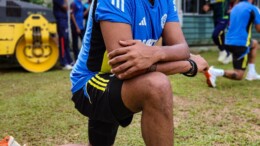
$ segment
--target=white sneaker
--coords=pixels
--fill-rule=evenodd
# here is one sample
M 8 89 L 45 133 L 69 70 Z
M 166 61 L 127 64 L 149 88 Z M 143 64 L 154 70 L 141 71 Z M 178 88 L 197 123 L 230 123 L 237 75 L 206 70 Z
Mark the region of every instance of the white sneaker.
M 68 64 L 66 65 L 61 69 L 66 70 L 72 70 L 73 67 L 70 65 Z
M 220 51 L 219 54 L 218 60 L 219 62 L 223 62 L 227 56 L 227 52 L 224 50 L 222 51 Z
M 252 81 L 253 80 L 260 80 L 260 75 L 256 73 L 247 73 L 246 80 Z
M 206 77 L 208 86 L 211 87 L 215 88 L 216 86 L 216 80 L 217 76 L 215 75 L 214 74 L 214 68 L 212 65 L 204 74 Z
M 228 54 L 230 55 L 226 57 L 222 62 L 224 64 L 228 64 L 233 61 L 231 60 L 233 59 L 232 56 L 232 54 Z

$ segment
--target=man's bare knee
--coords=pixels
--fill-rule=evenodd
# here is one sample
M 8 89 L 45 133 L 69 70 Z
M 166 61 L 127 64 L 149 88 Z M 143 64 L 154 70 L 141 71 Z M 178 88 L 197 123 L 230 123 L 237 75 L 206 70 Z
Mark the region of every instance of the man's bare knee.
M 237 80 L 242 80 L 244 75 L 244 72 L 240 71 L 236 71 L 235 73 L 234 71 L 234 79 Z
M 252 41 L 252 49 L 258 49 L 258 41 L 254 39 Z
M 162 74 L 163 73 L 155 72 L 157 73 L 152 73 L 151 77 L 147 79 L 147 83 L 146 85 L 149 90 L 148 91 L 147 101 L 150 102 L 156 106 L 157 104 L 161 106 L 162 106 L 163 103 L 166 106 L 172 106 L 172 93 L 171 84 L 169 80 L 166 75 Z

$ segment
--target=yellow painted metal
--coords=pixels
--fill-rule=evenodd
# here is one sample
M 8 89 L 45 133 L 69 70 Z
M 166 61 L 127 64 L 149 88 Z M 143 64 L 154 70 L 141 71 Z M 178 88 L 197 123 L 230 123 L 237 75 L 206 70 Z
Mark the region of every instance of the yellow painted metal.
M 12 55 L 16 52 L 15 51 L 16 44 L 21 37 L 24 33 L 24 27 L 23 23 L 0 23 L 0 55 Z
M 16 57 L 21 66 L 27 70 L 33 72 L 43 72 L 48 70 L 53 67 L 56 63 L 59 55 L 57 43 L 54 40 L 53 36 L 56 36 L 57 32 L 56 25 L 55 23 L 49 23 L 48 20 L 44 18 L 41 14 L 31 14 L 24 22 L 18 23 L 0 23 L 0 55 L 12 55 L 16 54 Z
M 42 15 L 38 14 L 32 14 L 25 20 L 24 25 L 24 32 L 26 43 L 26 45 L 33 45 L 33 37 L 40 35 L 41 41 L 43 44 L 48 43 L 50 35 L 49 34 L 48 22 Z M 37 33 L 36 35 L 34 31 L 36 27 L 40 28 L 38 35 Z
M 25 37 L 22 37 L 19 41 L 17 45 L 16 52 L 16 57 L 20 65 L 27 70 L 31 72 L 36 72 L 36 73 L 40 72 L 44 72 L 50 69 L 56 64 L 59 54 L 58 48 L 55 42 L 52 38 L 49 38 L 49 46 L 47 47 L 38 48 L 34 48 L 26 46 L 26 44 Z

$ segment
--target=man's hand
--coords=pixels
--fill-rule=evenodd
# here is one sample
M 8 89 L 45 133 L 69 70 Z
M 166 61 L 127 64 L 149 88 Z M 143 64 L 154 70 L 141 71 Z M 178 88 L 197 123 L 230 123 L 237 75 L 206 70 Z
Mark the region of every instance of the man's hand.
M 198 68 L 198 72 L 205 72 L 209 67 L 207 62 L 204 58 L 199 55 L 196 55 L 190 54 L 190 59 L 194 61 L 195 62 L 196 62 Z
M 122 47 L 123 48 L 119 48 L 112 51 L 108 54 L 109 62 L 109 63 L 112 67 L 112 68 L 111 72 L 117 75 L 118 78 L 123 79 L 127 78 L 133 74 L 137 74 L 135 73 L 138 72 L 142 71 L 142 72 L 148 68 L 153 64 L 158 61 L 159 61 L 159 59 L 156 54 L 157 50 L 159 50 L 154 47 L 150 47 L 137 40 L 129 40 L 125 41 L 119 41 L 119 43 Z

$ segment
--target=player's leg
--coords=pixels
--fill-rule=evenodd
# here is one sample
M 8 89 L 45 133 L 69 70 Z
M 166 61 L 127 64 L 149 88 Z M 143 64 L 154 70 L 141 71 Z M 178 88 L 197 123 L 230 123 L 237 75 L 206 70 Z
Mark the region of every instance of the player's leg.
M 115 140 L 119 125 L 117 124 L 119 123 L 110 123 L 97 120 L 95 120 L 89 119 L 88 124 L 88 128 L 89 146 L 93 145 L 94 146 L 109 146 L 113 145 Z
M 228 51 L 232 52 L 233 60 L 233 69 L 231 70 L 226 70 L 215 68 L 213 66 L 209 68 L 205 75 L 207 79 L 207 83 L 209 87 L 216 87 L 216 83 L 217 77 L 224 77 L 235 80 L 240 80 L 243 78 L 245 69 L 246 69 L 248 60 L 247 54 L 244 53 L 247 52 L 247 48 L 246 47 L 232 46 L 227 45 L 225 46 Z
M 227 64 L 232 61 L 232 56 L 230 56 L 229 50 L 228 52 L 225 48 L 225 42 L 224 44 L 225 36 L 225 29 L 227 25 L 228 21 L 223 19 L 224 20 L 218 20 L 214 23 L 216 23 L 215 26 L 212 36 L 213 42 L 217 45 L 219 50 L 220 50 L 218 60 L 219 61 L 225 64 Z
M 251 42 L 251 46 L 249 54 L 248 67 L 248 72 L 246 78 L 248 80 L 260 80 L 260 75 L 258 75 L 255 68 L 255 64 L 257 53 L 258 45 L 258 41 L 253 39 Z
M 64 37 L 64 41 L 65 47 L 64 45 L 65 49 L 65 58 L 67 61 L 69 65 L 71 65 L 73 61 L 70 54 L 69 38 L 68 26 L 66 26 L 64 30 L 65 32 L 63 33 L 65 33 Z
M 130 109 L 131 111 L 136 112 L 142 111 L 142 119 L 141 124 L 142 130 L 142 134 L 146 145 L 153 146 L 157 146 L 161 145 L 166 146 L 173 146 L 173 98 L 171 85 L 169 80 L 166 75 L 158 72 L 154 72 L 148 74 L 142 75 L 133 79 L 128 80 L 124 81 L 122 89 L 122 99 L 126 107 Z
M 104 141 L 99 139 L 107 139 L 106 144 L 102 143 L 102 145 L 113 145 L 118 125 L 126 126 L 131 123 L 133 112 L 143 111 L 142 116 L 142 132 L 146 145 L 166 145 L 173 146 L 173 106 L 171 86 L 167 76 L 161 73 L 154 72 L 147 74 L 129 80 L 123 81 L 119 80 L 113 76 L 109 75 L 101 75 L 93 77 L 87 84 L 87 92 L 84 91 L 85 86 L 79 91 L 74 94 L 72 99 L 75 103 L 75 107 L 84 115 L 89 117 L 89 119 L 95 121 L 90 123 L 89 127 L 90 131 L 89 135 L 90 143 L 94 145 Z M 108 125 L 100 129 L 100 125 Z
M 258 46 L 258 41 L 254 39 L 253 38 L 252 43 L 249 55 L 249 59 L 248 63 L 250 64 L 251 63 L 255 63 L 256 58 L 257 54 L 257 50 L 259 45 Z
M 244 70 L 235 69 L 233 70 L 225 70 L 225 72 L 224 77 L 235 80 L 242 80 L 244 75 L 245 70 L 244 72 Z
M 65 33 L 64 33 L 62 25 L 60 21 L 61 20 L 57 20 L 57 27 L 59 42 L 58 40 L 59 44 L 59 56 L 60 64 L 61 66 L 65 66 L 67 63 L 68 65 L 68 63 L 64 57 L 65 47 L 63 46 L 65 46 L 64 42 L 65 44 L 64 39 Z
M 223 42 L 222 44 L 222 39 L 221 35 L 225 32 L 223 31 L 222 31 L 220 23 L 215 22 L 217 23 L 216 24 L 214 28 L 214 30 L 212 34 L 212 39 L 216 46 L 217 44 L 219 51 L 219 55 L 218 60 L 219 62 L 223 62 L 227 55 L 227 53 L 222 46 Z
M 226 46 L 228 50 L 230 50 L 233 54 L 233 69 L 229 70 L 225 70 L 223 76 L 230 79 L 235 80 L 242 80 L 246 69 L 247 68 L 248 58 L 248 54 L 244 54 L 247 52 L 247 47 L 231 46 Z
M 72 23 L 71 26 L 72 41 L 72 46 L 74 57 L 74 61 L 76 62 L 78 55 L 79 51 L 78 44 L 78 37 L 79 35 L 76 29 L 75 24 Z
M 105 74 L 101 75 L 98 74 L 90 79 L 86 84 L 87 85 L 81 88 L 81 89 L 74 93 L 72 99 L 75 103 L 75 107 L 78 111 L 89 119 L 88 126 L 88 128 L 89 146 L 93 145 L 94 146 L 110 146 L 114 143 L 118 128 L 119 124 L 118 123 L 115 119 L 112 113 L 110 108 L 108 96 L 109 90 L 108 86 L 109 82 L 109 74 Z M 121 92 L 120 89 L 119 92 Z
M 214 43 L 216 44 L 214 45 L 217 45 L 220 51 L 224 51 L 223 42 L 223 36 L 224 32 L 223 30 L 223 26 L 222 24 L 218 22 L 216 25 L 212 34 L 212 38 Z

